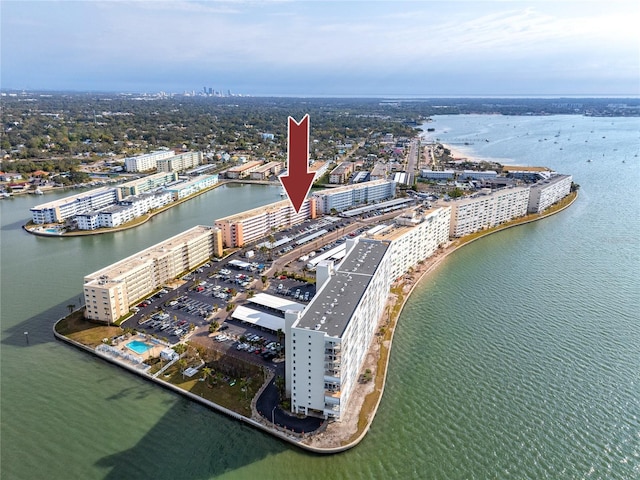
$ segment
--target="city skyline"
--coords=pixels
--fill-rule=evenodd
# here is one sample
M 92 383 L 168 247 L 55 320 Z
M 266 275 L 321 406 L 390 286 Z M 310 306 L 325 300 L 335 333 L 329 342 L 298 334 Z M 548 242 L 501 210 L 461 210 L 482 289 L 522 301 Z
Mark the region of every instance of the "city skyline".
M 201 92 L 204 85 L 217 91 L 256 95 L 342 96 L 464 96 L 534 95 L 633 96 L 640 94 L 640 38 L 635 25 L 640 7 L 632 1 L 578 2 L 568 0 L 560 2 L 437 2 L 299 2 L 277 1 L 249 2 L 236 1 L 124 2 L 2 2 L 2 89 L 147 92 Z

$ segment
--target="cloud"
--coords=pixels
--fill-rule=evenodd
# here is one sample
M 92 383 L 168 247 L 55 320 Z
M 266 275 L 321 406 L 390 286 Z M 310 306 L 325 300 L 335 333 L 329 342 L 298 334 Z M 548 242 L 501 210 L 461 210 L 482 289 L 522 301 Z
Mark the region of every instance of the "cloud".
M 487 85 L 509 72 L 520 72 L 546 83 L 553 78 L 601 78 L 607 68 L 617 69 L 627 85 L 640 68 L 639 39 L 635 21 L 640 8 L 633 3 L 617 2 L 459 2 L 319 2 L 239 1 L 111 2 L 3 2 L 2 26 L 3 81 L 22 82 L 28 77 L 34 80 L 34 65 L 39 65 L 42 78 L 59 80 L 86 78 L 88 83 L 99 72 L 103 82 L 120 81 L 128 75 L 161 86 L 163 81 L 199 87 L 202 77 L 224 78 L 257 88 L 267 84 L 325 85 L 335 78 L 334 84 L 347 85 L 350 80 L 356 89 L 363 85 L 405 85 L 419 78 L 451 84 L 451 78 L 466 76 L 486 79 Z

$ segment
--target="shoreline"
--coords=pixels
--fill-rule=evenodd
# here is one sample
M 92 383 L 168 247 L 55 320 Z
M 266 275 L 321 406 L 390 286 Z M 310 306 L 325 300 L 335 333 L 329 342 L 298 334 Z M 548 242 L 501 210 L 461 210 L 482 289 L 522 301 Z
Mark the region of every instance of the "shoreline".
M 405 281 L 398 282 L 397 286 L 401 288 L 401 304 L 397 313 L 390 318 L 388 326 L 389 338 L 384 340 L 387 344 L 385 350 L 384 367 L 381 372 L 374 372 L 374 387 L 373 391 L 363 392 L 354 391 L 354 397 L 358 397 L 358 393 L 368 396 L 375 395 L 375 404 L 370 412 L 359 411 L 356 421 L 359 425 L 362 415 L 366 416 L 366 423 L 361 432 L 359 428 L 347 439 L 345 444 L 335 447 L 323 447 L 319 445 L 314 447 L 326 454 L 338 453 L 355 447 L 363 440 L 371 426 L 383 397 L 389 363 L 391 356 L 394 334 L 400 317 L 409 299 L 417 286 L 444 262 L 453 253 L 477 240 L 508 229 L 538 221 L 547 218 L 563 211 L 572 205 L 578 199 L 578 192 L 574 193 L 572 199 L 565 205 L 549 212 L 530 219 L 523 218 L 521 221 L 499 226 L 484 232 L 480 235 L 466 240 L 462 237 L 449 242 L 446 247 L 427 259 L 412 272 L 403 274 L 403 278 L 411 276 L 410 288 L 405 292 Z M 337 424 L 333 423 L 328 425 L 326 431 L 331 434 L 330 430 Z M 381 378 L 380 385 L 375 384 L 380 374 Z M 341 429 L 345 429 L 348 425 L 338 425 Z M 369 365 L 363 365 L 364 369 Z M 363 398 L 362 403 L 367 400 Z M 318 435 L 325 435 L 324 432 Z M 380 361 L 379 354 L 377 360 Z
M 194 193 L 182 199 L 175 201 L 170 204 L 164 206 L 154 212 L 148 213 L 134 220 L 134 224 L 96 230 L 77 231 L 61 233 L 48 233 L 37 230 L 43 227 L 43 225 L 29 224 L 29 223 L 22 225 L 22 229 L 28 233 L 37 236 L 51 238 L 61 238 L 78 237 L 95 235 L 99 235 L 129 230 L 145 224 L 155 216 L 192 199 L 230 182 L 223 180 L 209 187 Z
M 70 339 L 56 331 L 56 326 L 65 316 L 54 323 L 53 332 L 56 339 L 66 342 L 117 366 L 125 369 L 172 391 L 265 432 L 304 450 L 318 454 L 336 454 L 350 449 L 358 445 L 364 438 L 370 429 L 383 397 L 396 327 L 400 317 L 409 299 L 417 286 L 452 254 L 461 248 L 479 239 L 510 228 L 538 221 L 563 211 L 574 203 L 578 197 L 578 193 L 574 191 L 573 196 L 567 204 L 534 218 L 526 218 L 488 230 L 476 236 L 469 236 L 456 239 L 417 266 L 410 272 L 405 273 L 392 289 L 399 289 L 398 293 L 390 292 L 390 299 L 396 299 L 388 303 L 385 312 L 390 312 L 386 330 L 383 336 L 372 343 L 363 368 L 373 367 L 373 380 L 365 384 L 358 384 L 354 393 L 354 398 L 359 398 L 359 403 L 352 407 L 348 420 L 330 423 L 324 430 L 318 433 L 309 433 L 301 435 L 280 430 L 265 419 L 255 419 L 254 407 L 251 417 L 247 417 L 158 378 L 156 378 L 114 359 L 100 354 L 92 348 Z M 368 400 L 373 403 L 372 409 L 363 410 L 363 405 Z M 265 383 L 252 400 L 252 407 L 263 390 Z M 384 321 L 382 317 L 378 323 L 384 327 Z

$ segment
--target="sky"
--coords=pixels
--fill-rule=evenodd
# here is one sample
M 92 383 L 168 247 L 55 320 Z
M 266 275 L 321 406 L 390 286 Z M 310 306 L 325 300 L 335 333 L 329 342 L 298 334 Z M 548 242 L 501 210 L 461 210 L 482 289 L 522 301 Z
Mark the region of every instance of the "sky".
M 0 5 L 0 89 L 136 92 L 167 92 L 202 91 L 203 87 L 249 95 L 343 96 L 454 96 L 568 95 L 601 96 L 640 95 L 640 2 L 633 0 L 488 1 L 329 1 L 288 0 L 256 1 L 61 1 L 1 0 Z

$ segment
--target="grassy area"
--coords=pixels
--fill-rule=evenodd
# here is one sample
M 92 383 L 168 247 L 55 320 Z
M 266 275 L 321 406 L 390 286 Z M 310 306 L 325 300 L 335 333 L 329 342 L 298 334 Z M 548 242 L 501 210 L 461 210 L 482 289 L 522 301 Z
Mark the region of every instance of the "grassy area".
M 214 385 L 209 379 L 202 381 L 203 376 L 202 369 L 193 377 L 189 378 L 182 375 L 178 366 L 174 365 L 165 372 L 161 378 L 166 381 L 176 386 L 247 417 L 251 417 L 251 401 L 261 386 L 263 380 L 262 376 L 252 376 L 246 391 L 242 390 L 243 386 L 242 382 L 238 378 L 233 386 L 228 382 L 221 380 Z
M 58 333 L 65 336 L 70 339 L 87 346 L 91 347 L 95 347 L 100 344 L 104 338 L 110 338 L 122 334 L 122 329 L 115 326 L 108 326 L 91 322 L 85 319 L 83 315 L 83 310 L 79 310 L 66 317 L 56 324 L 55 328 Z

